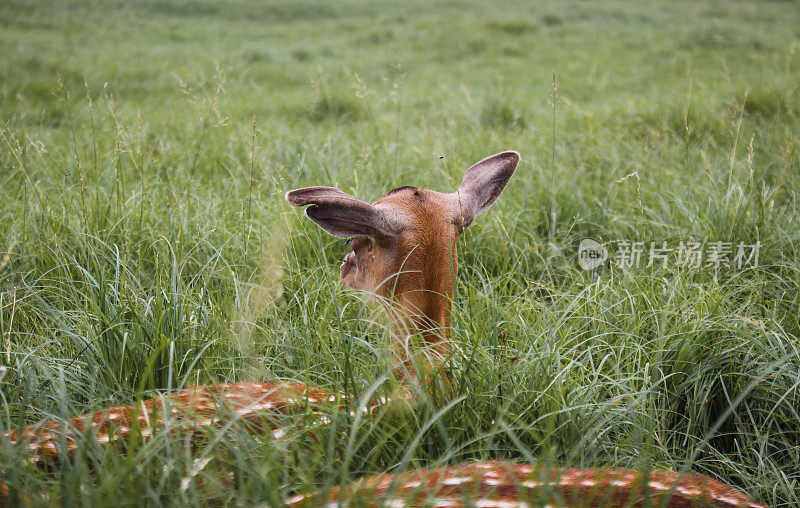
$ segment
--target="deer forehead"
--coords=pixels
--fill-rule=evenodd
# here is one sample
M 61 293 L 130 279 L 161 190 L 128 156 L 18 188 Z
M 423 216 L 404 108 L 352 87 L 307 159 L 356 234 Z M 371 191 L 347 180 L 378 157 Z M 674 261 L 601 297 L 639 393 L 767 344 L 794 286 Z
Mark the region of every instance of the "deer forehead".
M 409 224 L 422 222 L 432 225 L 437 222 L 444 223 L 452 222 L 453 218 L 457 215 L 457 201 L 452 194 L 446 194 L 431 190 L 412 187 L 401 187 L 391 191 L 376 201 L 372 205 L 391 217 L 405 224 Z

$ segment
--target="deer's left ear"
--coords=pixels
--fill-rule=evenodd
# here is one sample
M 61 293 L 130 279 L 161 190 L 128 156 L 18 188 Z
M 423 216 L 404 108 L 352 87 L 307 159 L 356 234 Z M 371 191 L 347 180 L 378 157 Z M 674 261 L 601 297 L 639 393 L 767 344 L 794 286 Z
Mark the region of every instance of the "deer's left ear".
M 477 215 L 487 210 L 497 199 L 514 173 L 520 159 L 519 154 L 515 151 L 505 151 L 486 158 L 475 164 L 468 169 L 458 190 L 455 194 L 458 199 L 458 208 L 456 222 L 460 224 L 462 230 L 466 228 L 474 219 Z

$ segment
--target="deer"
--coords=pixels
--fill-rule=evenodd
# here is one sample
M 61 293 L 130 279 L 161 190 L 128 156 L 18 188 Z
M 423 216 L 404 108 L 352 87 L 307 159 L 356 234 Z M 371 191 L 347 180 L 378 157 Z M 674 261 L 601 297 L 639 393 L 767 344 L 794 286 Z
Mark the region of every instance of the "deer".
M 437 378 L 447 387 L 451 384 L 443 366 L 450 352 L 452 298 L 457 270 L 457 239 L 476 218 L 494 204 L 517 169 L 521 156 L 515 151 L 506 151 L 484 158 L 467 169 L 456 192 L 446 193 L 409 186 L 394 189 L 370 204 L 333 187 L 308 187 L 288 191 L 284 197 L 292 206 L 305 207 L 305 215 L 327 233 L 351 241 L 351 248 L 339 268 L 339 279 L 346 286 L 365 293 L 383 307 L 391 323 L 391 360 L 401 389 L 389 397 L 374 398 L 357 410 L 373 413 L 398 399 L 413 408 L 422 390 Z M 541 469 L 533 465 L 507 462 L 468 462 L 447 467 L 378 474 L 326 492 L 298 493 L 286 499 L 286 506 L 315 506 L 319 504 L 370 506 L 530 506 L 554 503 L 560 506 L 638 506 L 653 503 L 664 506 L 764 507 L 734 488 L 704 476 L 667 471 L 644 471 L 617 469 Z M 43 468 L 56 468 L 60 459 L 75 452 L 79 435 L 90 432 L 99 444 L 114 442 L 124 444 L 134 433 L 146 439 L 165 426 L 185 432 L 200 433 L 231 418 L 240 418 L 258 430 L 270 430 L 276 440 L 284 433 L 269 415 L 299 413 L 320 415 L 319 424 L 325 425 L 324 410 L 355 411 L 342 394 L 295 382 L 263 382 L 200 386 L 126 406 L 119 406 L 63 421 L 48 421 L 7 433 L 11 442 L 27 448 L 34 463 Z
M 537 506 L 577 508 L 600 507 L 634 507 L 649 506 L 722 508 L 729 507 L 765 508 L 730 486 L 703 476 L 669 471 L 643 471 L 607 468 L 585 469 L 546 469 L 527 464 L 494 461 L 466 463 L 432 469 L 413 470 L 394 474 L 381 474 L 357 481 L 343 488 L 333 488 L 330 492 L 295 495 L 286 500 L 286 508 L 306 506 L 391 506 L 414 507 L 419 506 L 509 508 L 528 508 Z

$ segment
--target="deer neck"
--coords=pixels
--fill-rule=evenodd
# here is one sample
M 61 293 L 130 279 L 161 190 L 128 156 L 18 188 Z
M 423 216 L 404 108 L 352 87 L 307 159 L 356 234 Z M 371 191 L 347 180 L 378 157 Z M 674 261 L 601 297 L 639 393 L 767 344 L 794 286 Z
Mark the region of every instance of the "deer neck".
M 435 237 L 421 241 L 414 248 L 410 249 L 403 267 L 398 272 L 393 293 L 389 301 L 389 311 L 392 322 L 392 332 L 395 340 L 394 349 L 395 361 L 407 365 L 421 355 L 429 359 L 428 364 L 435 368 L 447 355 L 451 323 L 451 307 L 454 279 L 457 273 L 457 257 L 455 235 L 451 232 L 449 242 Z

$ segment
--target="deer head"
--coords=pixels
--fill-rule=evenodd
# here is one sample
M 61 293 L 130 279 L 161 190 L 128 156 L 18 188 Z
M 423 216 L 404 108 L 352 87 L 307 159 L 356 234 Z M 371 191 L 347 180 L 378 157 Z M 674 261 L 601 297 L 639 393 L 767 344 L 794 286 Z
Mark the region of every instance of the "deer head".
M 507 151 L 483 159 L 469 168 L 456 192 L 447 193 L 407 186 L 394 189 L 373 203 L 368 203 L 335 188 L 325 187 L 310 187 L 287 192 L 286 199 L 294 206 L 308 206 L 305 211 L 307 216 L 331 235 L 352 240 L 352 251 L 346 255 L 340 269 L 340 278 L 345 285 L 371 294 L 384 303 L 392 318 L 395 338 L 407 337 L 411 333 L 418 333 L 439 357 L 446 352 L 445 338 L 450 324 L 450 307 L 454 277 L 457 271 L 456 238 L 472 223 L 476 216 L 488 209 L 500 195 L 519 164 L 519 153 Z M 409 360 L 401 348 L 395 347 L 396 357 L 404 363 Z

